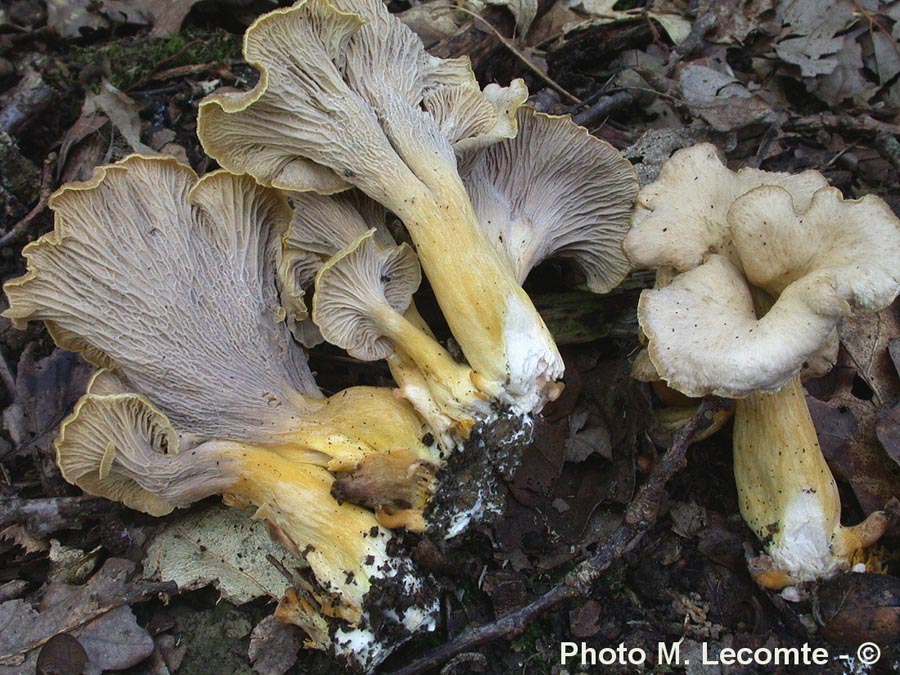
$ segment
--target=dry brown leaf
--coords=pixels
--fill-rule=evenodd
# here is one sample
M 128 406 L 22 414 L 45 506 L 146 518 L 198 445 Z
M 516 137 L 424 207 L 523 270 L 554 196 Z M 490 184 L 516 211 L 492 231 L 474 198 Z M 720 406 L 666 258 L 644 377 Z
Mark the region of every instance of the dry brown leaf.
M 118 670 L 134 666 L 153 652 L 153 641 L 143 628 L 139 627 L 128 605 L 104 612 L 104 608 L 119 601 L 132 588 L 127 580 L 136 567 L 134 563 L 123 559 L 111 558 L 83 587 L 56 582 L 49 584 L 37 610 L 22 600 L 13 600 L 0 604 L 0 675 L 19 675 L 35 671 L 39 648 L 54 635 L 65 632 L 86 637 L 81 642 L 89 659 L 87 675 L 97 675 L 104 670 Z
M 837 476 L 849 483 L 860 505 L 867 514 L 884 507 L 887 501 L 900 494 L 900 469 L 896 447 L 891 452 L 891 438 L 896 442 L 896 429 L 891 429 L 892 420 L 887 406 L 894 404 L 900 396 L 900 380 L 888 349 L 890 341 L 900 332 L 899 300 L 879 313 L 862 313 L 845 319 L 839 327 L 842 348 L 837 364 L 828 378 L 837 384 L 835 391 L 826 402 L 808 398 L 823 453 Z
M 876 436 L 889 457 L 900 466 L 900 403 L 893 406 L 880 408 L 877 412 L 876 417 Z
M 303 645 L 304 637 L 303 631 L 296 626 L 283 623 L 279 621 L 273 616 L 268 616 L 255 626 L 251 634 L 248 655 L 255 671 L 260 675 L 283 675 L 293 666 L 297 659 L 298 652 Z
M 81 37 L 84 31 L 100 30 L 109 27 L 109 22 L 95 10 L 99 4 L 94 0 L 47 0 L 47 27 L 63 38 L 76 38 Z
M 169 37 L 178 33 L 192 6 L 200 0 L 103 0 L 101 11 L 111 22 L 121 24 L 142 26 L 149 25 L 153 27 L 150 33 L 150 38 L 162 38 Z
M 0 531 L 0 539 L 5 539 L 19 546 L 27 553 L 35 553 L 45 551 L 49 549 L 49 545 L 47 542 L 32 536 L 24 526 L 17 524 L 13 524 Z
M 144 578 L 176 581 L 180 588 L 193 590 L 214 584 L 224 599 L 241 604 L 262 596 L 280 598 L 289 583 L 277 568 L 269 562 L 268 556 L 274 556 L 285 568 L 290 569 L 302 564 L 301 560 L 287 552 L 270 538 L 263 522 L 252 520 L 246 513 L 234 508 L 214 506 L 169 520 L 164 528 L 149 545 L 144 563 Z
M 782 61 L 799 66 L 803 77 L 812 77 L 831 74 L 839 65 L 838 55 L 843 45 L 843 38 L 839 35 L 854 21 L 853 6 L 851 0 L 779 0 L 776 7 L 776 13 L 782 25 L 781 38 L 775 46 L 775 52 Z
M 875 405 L 881 405 L 896 402 L 900 397 L 900 379 L 888 348 L 891 340 L 900 334 L 900 298 L 889 308 L 877 313 L 859 313 L 843 320 L 839 327 L 841 343 L 857 373 L 873 391 Z
M 712 41 L 725 44 L 742 43 L 751 32 L 758 31 L 771 34 L 775 28 L 774 15 L 767 20 L 763 16 L 768 12 L 773 12 L 775 5 L 775 0 L 700 0 L 697 11 L 699 16 L 711 13 L 716 16 L 716 26 L 708 37 Z
M 57 166 L 57 175 L 62 175 L 71 150 L 87 137 L 101 129 L 109 120 L 105 115 L 94 113 L 86 114 L 83 112 L 76 122 L 67 131 L 62 140 L 60 148 Z
M 104 78 L 97 93 L 88 93 L 82 111 L 82 116 L 89 116 L 101 113 L 108 117 L 114 126 L 118 130 L 134 152 L 145 154 L 154 154 L 153 150 L 141 142 L 140 138 L 141 126 L 139 114 L 141 107 Z
M 683 9 L 670 2 L 655 2 L 652 10 L 645 13 L 644 7 L 626 10 L 615 9 L 620 0 L 569 0 L 569 6 L 573 9 L 581 9 L 591 16 L 589 23 L 579 22 L 577 28 L 581 29 L 589 25 L 602 25 L 622 21 L 629 21 L 637 18 L 648 17 L 657 21 L 673 42 L 677 45 L 684 40 L 690 32 L 691 23 L 683 14 Z
M 679 81 L 684 100 L 693 115 L 704 118 L 717 131 L 732 131 L 755 123 L 775 120 L 773 112 L 761 99 L 755 96 L 734 78 L 708 67 L 699 65 L 687 65 L 680 70 Z
M 538 4 L 537 0 L 487 0 L 488 4 L 495 5 L 508 6 L 515 19 L 516 29 L 515 33 L 517 42 L 522 43 L 525 39 L 534 20 L 537 14 L 538 8 Z
M 818 97 L 832 106 L 837 107 L 849 100 L 858 105 L 863 105 L 879 90 L 879 86 L 863 77 L 863 65 L 862 49 L 859 43 L 860 33 L 866 29 L 859 29 L 843 36 L 843 47 L 835 56 L 837 64 L 833 71 L 826 75 L 819 76 L 813 81 L 807 80 L 807 88 Z
M 19 454 L 29 452 L 34 448 L 45 449 L 49 448 L 55 436 L 58 425 L 71 410 L 77 400 L 83 393 L 93 368 L 75 353 L 57 349 L 51 355 L 41 359 L 36 359 L 37 343 L 32 342 L 23 352 L 18 365 L 16 384 L 16 400 L 3 412 L 3 423 L 15 445 L 15 452 Z
M 890 459 L 879 443 L 875 432 L 876 410 L 872 402 L 856 398 L 849 390 L 843 390 L 826 402 L 808 397 L 810 411 L 816 427 L 823 453 L 837 476 L 850 484 L 857 499 L 866 514 L 882 509 L 889 500 L 900 493 L 900 467 Z

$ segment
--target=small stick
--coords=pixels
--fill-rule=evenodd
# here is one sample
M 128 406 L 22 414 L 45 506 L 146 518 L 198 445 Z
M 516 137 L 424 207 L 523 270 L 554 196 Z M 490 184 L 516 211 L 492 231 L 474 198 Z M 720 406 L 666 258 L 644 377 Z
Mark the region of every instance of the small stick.
M 707 397 L 702 403 L 693 419 L 683 428 L 674 433 L 668 451 L 653 467 L 649 476 L 627 508 L 623 522 L 589 559 L 584 560 L 565 576 L 559 584 L 533 602 L 486 625 L 466 629 L 456 638 L 430 652 L 420 659 L 394 672 L 393 675 L 421 675 L 461 653 L 467 652 L 500 638 L 513 638 L 522 632 L 546 611 L 565 601 L 585 597 L 590 593 L 591 588 L 620 557 L 635 545 L 656 521 L 663 492 L 668 481 L 686 465 L 686 452 L 693 439 L 712 422 L 715 412 L 730 405 L 730 401 L 716 397 Z
M 12 137 L 20 134 L 59 98 L 59 93 L 44 82 L 40 74 L 31 68 L 27 68 L 25 76 L 5 98 L 7 103 L 0 111 L 0 133 L 7 133 Z
M 44 537 L 60 530 L 78 527 L 82 519 L 89 516 L 98 516 L 109 511 L 111 505 L 108 501 L 94 497 L 56 497 L 29 499 L 13 497 L 0 500 L 0 529 L 10 524 L 23 524 L 33 536 Z
M 52 167 L 57 157 L 56 153 L 50 153 L 44 161 L 42 172 L 40 193 L 38 201 L 28 214 L 17 223 L 7 232 L 0 237 L 0 248 L 8 245 L 17 240 L 26 233 L 32 221 L 44 211 L 52 191 L 52 183 L 51 179 Z
M 469 15 L 486 25 L 493 33 L 496 38 L 510 51 L 549 86 L 575 104 L 580 104 L 581 100 L 569 92 L 533 63 L 492 25 L 491 23 L 476 13 L 462 7 L 458 6 L 453 8 Z
M 817 131 L 823 127 L 869 134 L 875 134 L 884 133 L 892 135 L 900 135 L 900 126 L 878 120 L 868 115 L 863 115 L 856 117 L 846 114 L 820 113 L 788 120 L 784 125 L 786 129 L 797 131 Z
M 595 103 L 588 108 L 574 115 L 572 120 L 578 125 L 587 127 L 616 111 L 631 105 L 634 101 L 633 95 L 625 91 L 619 91 L 608 96 L 601 98 Z

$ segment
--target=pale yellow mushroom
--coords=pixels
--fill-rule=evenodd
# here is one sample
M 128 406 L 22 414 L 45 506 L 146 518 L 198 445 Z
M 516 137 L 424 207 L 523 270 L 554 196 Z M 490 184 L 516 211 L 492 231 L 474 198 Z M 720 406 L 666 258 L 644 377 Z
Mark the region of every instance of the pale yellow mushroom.
M 191 170 L 171 158 L 133 156 L 118 164 L 98 169 L 91 181 L 67 185 L 50 198 L 57 228 L 26 248 L 27 274 L 4 285 L 11 306 L 5 313 L 19 327 L 29 320 L 43 320 L 60 346 L 82 352 L 90 361 L 115 371 L 128 389 L 145 395 L 180 428 L 207 438 L 227 439 L 304 452 L 309 461 L 346 471 L 367 454 L 406 448 L 414 461 L 437 459 L 436 451 L 420 443 L 426 430 L 411 408 L 385 389 L 359 388 L 325 400 L 314 381 L 302 353 L 278 318 L 279 301 L 273 280 L 280 239 L 291 213 L 278 193 L 258 186 L 249 178 L 217 172 L 199 180 Z M 395 427 L 386 431 L 382 420 L 391 419 Z
M 549 116 L 524 105 L 517 114 L 519 132 L 515 138 L 463 153 L 460 163 L 460 172 L 482 228 L 499 253 L 507 262 L 519 283 L 523 283 L 532 269 L 549 257 L 571 260 L 583 274 L 587 288 L 596 293 L 606 293 L 619 284 L 631 269 L 621 243 L 629 229 L 632 210 L 638 190 L 638 181 L 631 163 L 609 144 L 591 135 L 568 117 Z
M 249 444 L 215 440 L 184 446 L 181 437 L 164 414 L 144 397 L 133 394 L 87 395 L 79 401 L 73 413 L 63 422 L 56 446 L 59 466 L 65 478 L 91 494 L 121 501 L 132 508 L 159 516 L 203 498 L 221 494 L 225 503 L 241 508 L 255 508 L 255 518 L 263 519 L 284 546 L 307 561 L 317 584 L 310 587 L 310 598 L 315 602 L 301 618 L 295 613 L 291 620 L 308 629 L 315 647 L 322 649 L 333 646 L 336 655 L 350 658 L 366 669 L 376 664 L 394 637 L 378 634 L 383 624 L 395 622 L 409 632 L 433 626 L 434 602 L 407 558 L 387 553 L 391 533 L 380 526 L 372 512 L 348 503 L 338 503 L 331 495 L 333 476 L 323 468 Z M 389 595 L 383 600 L 380 593 L 390 587 L 409 596 L 419 596 L 407 612 L 396 607 Z M 334 638 L 325 643 L 322 629 L 334 618 Z
M 707 147 L 676 152 L 672 169 L 662 171 L 659 183 L 643 189 L 639 201 L 645 205 L 626 241 L 626 251 L 640 265 L 687 269 L 665 286 L 642 293 L 638 311 L 653 367 L 670 386 L 692 397 L 713 394 L 736 398 L 734 445 L 735 475 L 743 517 L 765 544 L 768 556 L 755 560 L 751 568 L 760 584 L 777 588 L 830 575 L 849 566 L 854 551 L 875 542 L 887 526 L 885 514 L 875 511 L 859 526 L 841 526 L 838 488 L 821 452 L 799 379 L 800 369 L 832 339 L 838 321 L 855 309 L 873 311 L 889 306 L 900 290 L 900 222 L 882 200 L 871 196 L 849 202 L 834 188 L 806 189 L 825 181 L 807 172 L 797 177 L 755 171 L 733 174 L 723 167 Z M 713 206 L 709 217 L 697 205 Z
M 409 622 L 392 608 L 366 619 L 376 600 L 369 596 L 369 578 L 394 577 L 393 569 L 409 569 L 409 583 L 418 583 L 408 561 L 393 559 L 366 537 L 388 538 L 373 514 L 353 504 L 339 505 L 331 493 L 335 472 L 341 472 L 342 494 L 392 513 L 402 511 L 414 500 L 420 513 L 439 457 L 438 449 L 423 442 L 429 431 L 412 407 L 385 388 L 353 387 L 324 398 L 281 317 L 275 281 L 280 239 L 291 214 L 284 199 L 276 191 L 258 186 L 250 177 L 217 172 L 201 178 L 172 158 L 132 156 L 117 164 L 97 169 L 91 181 L 67 185 L 51 197 L 56 229 L 25 249 L 28 271 L 4 286 L 11 305 L 5 314 L 17 324 L 42 319 L 60 346 L 79 351 L 106 370 L 96 375 L 72 418 L 65 424 L 57 447 L 64 476 L 84 489 L 156 515 L 210 495 L 222 493 L 229 504 L 255 507 L 287 546 L 308 560 L 318 583 L 322 613 L 343 620 L 333 646 L 366 667 L 383 657 L 396 638 L 379 636 L 392 623 L 402 625 L 404 634 L 428 623 L 432 605 L 412 603 Z M 424 526 L 410 514 L 396 525 Z M 403 593 L 414 588 L 397 579 Z
M 406 245 L 381 248 L 374 238 L 374 229 L 361 236 L 346 249 L 326 262 L 316 277 L 313 318 L 326 340 L 347 350 L 352 356 L 365 360 L 387 359 L 396 352 L 410 360 L 423 379 L 431 399 L 443 416 L 463 429 L 462 437 L 476 420 L 490 419 L 491 407 L 474 384 L 470 367 L 457 362 L 434 338 L 406 316 L 413 294 L 420 282 L 420 273 L 415 254 Z
M 558 394 L 563 365 L 553 340 L 524 291 L 480 226 L 458 172 L 455 153 L 516 135 L 515 111 L 527 95 L 521 80 L 504 89 L 491 84 L 481 91 L 466 60 L 441 60 L 427 54 L 416 36 L 388 12 L 380 0 L 307 0 L 260 17 L 245 33 L 244 56 L 261 71 L 260 83 L 250 92 L 217 92 L 202 102 L 197 130 L 206 151 L 230 171 L 251 173 L 262 184 L 293 190 L 314 190 L 329 194 L 352 184 L 397 215 L 405 223 L 445 317 L 483 391 L 521 413 L 538 411 L 546 400 Z
M 294 335 L 300 342 L 309 346 L 311 335 L 322 339 L 321 331 L 308 316 L 304 295 L 313 285 L 316 274 L 332 258 L 353 245 L 371 229 L 372 233 L 371 245 L 385 256 L 404 255 L 385 225 L 386 214 L 384 209 L 355 189 L 330 196 L 309 192 L 292 194 L 293 216 L 289 227 L 282 238 L 283 254 L 279 274 L 283 286 L 282 301 L 287 293 L 293 299 Z M 429 380 L 430 374 L 419 370 L 413 358 L 403 352 L 402 346 L 395 344 L 392 350 L 383 350 L 376 356 L 361 357 L 360 352 L 352 354 L 361 359 L 385 358 L 398 387 L 399 394 L 411 403 L 446 451 L 451 451 L 465 439 L 475 422 L 487 422 L 491 416 L 491 408 L 479 398 L 470 396 L 472 404 L 465 410 L 458 404 L 446 400 L 445 391 L 450 385 L 440 380 Z M 412 325 L 420 343 L 419 352 L 425 344 L 430 351 L 440 351 L 448 360 L 447 367 L 468 383 L 472 370 L 455 362 L 437 342 L 429 328 L 418 312 L 411 297 L 414 287 L 409 289 L 410 297 L 405 299 L 404 320 Z

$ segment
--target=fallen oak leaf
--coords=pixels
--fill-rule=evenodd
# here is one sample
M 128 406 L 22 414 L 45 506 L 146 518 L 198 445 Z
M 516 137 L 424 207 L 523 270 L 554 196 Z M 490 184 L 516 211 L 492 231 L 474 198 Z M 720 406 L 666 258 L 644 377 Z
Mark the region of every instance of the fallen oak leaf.
M 843 320 L 839 327 L 839 331 L 841 343 L 858 374 L 873 391 L 875 404 L 895 403 L 900 396 L 900 380 L 896 366 L 889 349 L 890 340 L 900 334 L 900 298 L 889 307 L 879 313 L 858 313 Z
M 692 114 L 701 117 L 717 130 L 726 132 L 738 129 L 757 123 L 774 121 L 774 113 L 764 101 L 750 92 L 744 85 L 734 78 L 708 67 L 699 65 L 687 65 L 680 70 L 679 82 L 684 100 Z
M 893 405 L 879 408 L 876 414 L 876 424 L 875 428 L 877 437 L 889 457 L 900 466 L 900 403 Z
M 75 402 L 84 392 L 88 379 L 93 368 L 77 354 L 57 349 L 48 357 L 36 358 L 37 343 L 31 343 L 24 350 L 18 364 L 16 380 L 16 399 L 3 413 L 3 423 L 14 444 L 14 454 L 25 454 L 36 448 L 45 450 L 49 448 L 60 422 L 70 412 Z M 8 458 L 0 455 L 0 461 Z
M 106 115 L 134 152 L 144 154 L 155 154 L 151 148 L 143 144 L 140 139 L 141 125 L 139 114 L 142 107 L 114 86 L 104 78 L 101 82 L 99 92 L 88 94 L 82 109 L 82 115 L 91 115 L 101 113 Z
M 279 599 L 289 584 L 281 573 L 267 558 L 270 554 L 286 568 L 296 567 L 302 560 L 291 555 L 271 540 L 262 522 L 252 520 L 238 510 L 214 506 L 168 522 L 162 532 L 149 545 L 144 563 L 144 579 L 174 580 L 181 589 L 195 590 L 211 584 L 217 588 L 223 599 L 239 605 L 264 595 Z

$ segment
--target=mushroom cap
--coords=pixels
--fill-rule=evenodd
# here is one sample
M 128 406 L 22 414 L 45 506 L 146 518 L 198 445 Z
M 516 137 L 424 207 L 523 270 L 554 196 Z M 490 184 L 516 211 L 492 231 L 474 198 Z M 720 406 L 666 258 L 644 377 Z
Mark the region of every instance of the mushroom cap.
M 287 321 L 300 322 L 308 318 L 308 309 L 306 301 L 306 293 L 313 285 L 315 277 L 322 264 L 322 258 L 312 253 L 297 249 L 287 249 L 282 252 L 278 265 L 278 276 L 281 305 L 285 311 Z
M 386 213 L 383 207 L 358 190 L 352 189 L 335 195 L 326 196 L 311 192 L 292 194 L 293 216 L 289 227 L 282 237 L 282 254 L 278 269 L 282 301 L 288 324 L 295 338 L 309 349 L 323 341 L 319 328 L 309 319 L 305 297 L 325 261 L 351 245 L 371 228 L 376 228 L 375 237 L 382 247 L 397 246 L 385 223 Z
M 379 323 L 379 314 L 386 311 L 402 315 L 410 305 L 413 294 L 421 282 L 421 273 L 415 253 L 405 244 L 382 250 L 375 241 L 373 228 L 360 237 L 349 247 L 329 260 L 318 273 L 313 308 L 313 318 L 327 341 L 345 349 L 354 357 L 364 360 L 386 359 L 394 350 L 394 345 L 384 335 Z
M 814 194 L 808 208 L 799 207 L 788 191 L 780 187 L 767 185 L 752 190 L 737 199 L 728 211 L 727 219 L 737 254 L 749 282 L 776 297 L 794 282 L 813 272 L 828 273 L 836 285 L 834 292 L 854 308 L 875 311 L 888 306 L 900 291 L 900 221 L 884 201 L 870 194 L 858 200 L 845 200 L 838 189 L 833 188 L 821 189 Z
M 622 248 L 638 186 L 636 174 L 630 162 L 609 144 L 592 136 L 568 117 L 549 116 L 523 106 L 517 113 L 519 132 L 517 137 L 462 155 L 461 174 L 480 223 L 500 253 L 510 264 L 521 284 L 533 268 L 546 258 L 556 256 L 572 259 L 586 275 L 588 288 L 597 293 L 606 292 L 620 283 L 631 268 Z
M 385 208 L 357 190 L 352 189 L 335 195 L 325 196 L 312 192 L 292 194 L 293 214 L 290 224 L 282 239 L 284 250 L 300 250 L 315 254 L 324 261 L 334 256 L 357 241 L 359 237 L 374 229 L 374 240 L 382 249 L 397 245 L 385 224 L 386 214 Z
M 738 198 L 726 214 L 736 257 L 744 273 L 723 256 L 711 255 L 706 263 L 679 276 L 665 288 L 643 292 L 639 307 L 639 320 L 650 341 L 650 358 L 664 379 L 681 392 L 694 396 L 710 393 L 741 398 L 754 391 L 776 391 L 810 361 L 820 360 L 829 347 L 839 320 L 855 309 L 874 311 L 888 306 L 900 292 L 900 221 L 883 201 L 870 195 L 860 200 L 844 200 L 839 191 L 830 187 L 817 191 L 805 211 L 797 211 L 790 193 L 780 186 L 761 186 Z M 759 319 L 760 302 L 754 303 L 753 287 L 766 291 L 775 302 Z
M 657 180 L 641 189 L 638 195 L 631 228 L 624 241 L 625 252 L 635 267 L 642 268 L 672 267 L 681 272 L 701 264 L 709 252 L 725 253 L 730 238 L 726 222 L 727 211 L 738 197 L 755 188 L 764 185 L 781 186 L 791 194 L 798 210 L 805 211 L 814 193 L 819 189 L 828 185 L 824 177 L 814 170 L 797 174 L 777 173 L 748 168 L 733 172 L 722 163 L 713 144 L 704 143 L 677 151 L 663 166 Z
M 105 369 L 99 369 L 93 374 L 88 382 L 85 393 L 102 396 L 131 393 L 122 379 L 111 370 Z
M 660 376 L 672 387 L 689 396 L 698 397 L 708 394 L 740 398 L 754 391 L 775 391 L 799 371 L 805 359 L 818 350 L 839 319 L 849 311 L 848 304 L 833 291 L 834 279 L 827 272 L 811 274 L 788 287 L 766 315 L 757 319 L 752 293 L 740 271 L 727 257 L 713 253 L 705 263 L 678 276 L 667 287 L 642 292 L 638 307 L 639 321 L 649 340 L 649 355 Z
M 274 277 L 280 236 L 290 216 L 286 202 L 277 192 L 257 186 L 250 177 L 215 172 L 198 181 L 192 170 L 172 158 L 132 156 L 119 163 L 97 169 L 91 181 L 64 186 L 51 197 L 50 204 L 55 213 L 55 229 L 23 250 L 28 262 L 27 274 L 4 285 L 11 306 L 5 313 L 18 327 L 30 320 L 43 320 L 60 347 L 80 351 L 95 364 L 113 369 L 130 390 L 146 396 L 178 427 L 216 438 L 262 440 L 294 423 L 295 416 L 320 396 L 303 354 L 279 319 Z
M 80 399 L 73 412 L 62 424 L 59 436 L 55 444 L 58 464 L 65 479 L 90 494 L 121 502 L 134 509 L 156 516 L 166 515 L 176 508 L 224 491 L 235 481 L 234 474 L 228 477 L 219 462 L 224 460 L 209 451 L 211 446 L 201 446 L 181 455 L 179 435 L 164 414 L 145 398 L 134 394 L 99 395 L 89 394 Z
M 486 142 L 515 134 L 514 111 L 528 94 L 520 80 L 508 90 L 492 87 L 481 93 L 467 59 L 439 59 L 428 54 L 415 34 L 387 11 L 379 0 L 303 0 L 292 7 L 276 10 L 257 19 L 245 34 L 244 55 L 261 72 L 257 86 L 249 92 L 216 92 L 201 103 L 197 132 L 207 153 L 232 172 L 249 173 L 262 184 L 291 190 L 333 193 L 354 184 L 383 204 L 393 186 L 401 185 L 428 171 L 435 161 L 453 165 L 453 144 Z
M 321 343 L 323 338 L 318 328 L 309 317 L 309 310 L 306 298 L 309 290 L 313 286 L 315 277 L 324 262 L 315 254 L 297 249 L 283 249 L 278 264 L 278 282 L 281 304 L 287 326 L 297 342 L 309 349 Z

